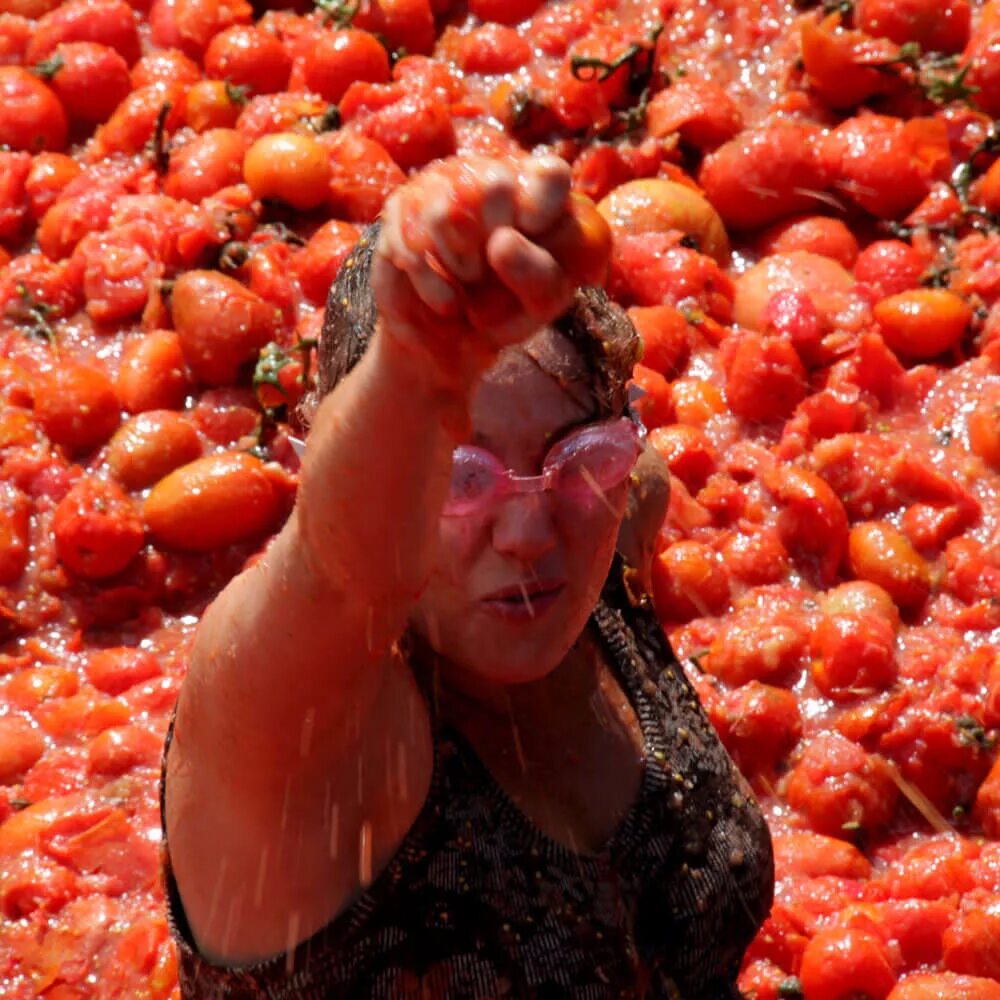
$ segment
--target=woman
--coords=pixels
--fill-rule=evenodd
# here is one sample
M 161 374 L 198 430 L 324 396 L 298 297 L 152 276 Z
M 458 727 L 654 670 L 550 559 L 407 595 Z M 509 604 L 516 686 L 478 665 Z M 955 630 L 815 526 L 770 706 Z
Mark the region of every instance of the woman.
M 570 211 L 568 167 L 558 159 L 527 160 L 519 171 L 492 159 L 447 160 L 408 183 L 388 201 L 381 230 L 360 243 L 332 289 L 321 349 L 320 404 L 313 418 L 296 509 L 261 561 L 232 582 L 208 610 L 199 628 L 166 759 L 164 789 L 169 891 L 186 997 L 680 997 L 702 1000 L 731 996 L 742 953 L 771 905 L 771 843 L 760 813 L 708 723 L 616 545 L 642 440 L 625 414 L 627 380 L 639 346 L 628 319 L 597 290 L 575 291 L 562 262 L 542 246 Z

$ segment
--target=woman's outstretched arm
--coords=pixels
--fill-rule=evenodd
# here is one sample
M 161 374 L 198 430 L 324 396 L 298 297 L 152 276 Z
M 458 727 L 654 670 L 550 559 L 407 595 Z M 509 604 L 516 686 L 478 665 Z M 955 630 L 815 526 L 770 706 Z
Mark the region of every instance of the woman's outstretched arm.
M 516 178 L 508 167 L 486 160 L 444 165 L 405 186 L 389 203 L 371 274 L 381 325 L 362 361 L 322 403 L 313 422 L 296 509 L 261 561 L 232 581 L 206 612 L 195 639 L 166 770 L 166 826 L 173 870 L 195 938 L 205 954 L 231 964 L 280 952 L 326 923 L 351 899 L 368 870 L 388 859 L 420 809 L 430 776 L 431 750 L 425 720 L 406 712 L 406 669 L 392 653 L 428 571 L 450 472 L 450 453 L 467 420 L 468 400 L 481 372 L 506 343 L 516 342 L 566 308 L 573 287 L 554 259 L 523 234 L 544 231 L 568 211 L 568 173 L 564 164 L 541 161 Z M 462 256 L 463 275 L 445 274 L 457 236 L 438 207 L 461 188 L 479 219 L 478 254 L 516 297 L 501 326 L 487 328 L 464 316 L 452 297 L 481 278 Z M 462 238 L 468 239 L 469 211 L 464 213 Z M 421 239 L 436 261 L 430 271 Z M 371 775 L 382 775 L 373 796 Z

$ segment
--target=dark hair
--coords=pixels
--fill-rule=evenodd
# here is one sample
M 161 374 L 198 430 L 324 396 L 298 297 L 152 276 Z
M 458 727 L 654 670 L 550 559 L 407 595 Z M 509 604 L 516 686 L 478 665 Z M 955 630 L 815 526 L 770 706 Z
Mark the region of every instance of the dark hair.
M 641 351 L 639 337 L 627 314 L 598 287 L 586 287 L 577 290 L 570 308 L 552 324 L 579 352 L 593 377 L 591 389 L 599 417 L 624 414 L 627 404 L 627 383 Z M 375 331 L 377 312 L 369 279 L 380 227 L 377 222 L 366 230 L 340 268 L 328 296 L 324 321 L 318 349 L 317 389 L 306 408 L 313 407 L 341 381 L 361 359 Z

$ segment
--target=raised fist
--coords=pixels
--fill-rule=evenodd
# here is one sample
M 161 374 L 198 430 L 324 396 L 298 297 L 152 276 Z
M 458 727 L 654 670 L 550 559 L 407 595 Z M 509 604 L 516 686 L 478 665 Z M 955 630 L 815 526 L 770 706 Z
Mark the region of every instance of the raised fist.
M 468 388 L 504 346 L 521 341 L 565 311 L 577 286 L 603 282 L 610 251 L 610 230 L 589 200 L 570 193 L 569 166 L 556 156 L 503 160 L 476 156 L 444 160 L 416 176 L 387 200 L 372 273 L 373 288 L 384 331 L 425 358 L 435 369 L 434 376 L 456 388 Z

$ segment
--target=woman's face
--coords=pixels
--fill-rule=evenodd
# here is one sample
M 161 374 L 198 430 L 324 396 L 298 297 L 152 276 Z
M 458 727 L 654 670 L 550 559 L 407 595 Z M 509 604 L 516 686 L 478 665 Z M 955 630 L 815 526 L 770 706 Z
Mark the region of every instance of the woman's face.
M 431 576 L 415 610 L 414 625 L 427 642 L 454 667 L 483 681 L 505 684 L 535 681 L 556 667 L 582 631 L 599 596 L 610 565 L 626 500 L 627 486 L 625 482 L 606 493 L 603 501 L 581 502 L 552 491 L 510 495 L 485 514 L 441 518 L 438 553 Z M 559 334 L 545 329 L 521 346 L 505 351 L 484 378 L 471 404 L 472 444 L 493 453 L 505 467 L 520 475 L 537 475 L 550 448 L 569 431 L 597 419 L 587 387 L 588 375 L 574 347 Z

